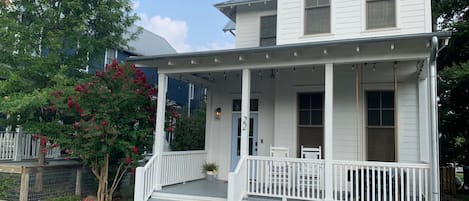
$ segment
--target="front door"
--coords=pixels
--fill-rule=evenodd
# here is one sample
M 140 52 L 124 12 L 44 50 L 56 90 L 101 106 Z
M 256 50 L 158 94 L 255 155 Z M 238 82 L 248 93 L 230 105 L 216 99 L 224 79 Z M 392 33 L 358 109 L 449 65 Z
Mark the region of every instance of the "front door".
M 237 112 L 239 113 L 233 113 L 232 117 L 232 123 L 231 158 L 231 164 L 230 171 L 234 171 L 237 165 L 240 158 L 240 153 L 241 131 L 241 113 Z M 249 155 L 257 155 L 257 141 L 258 115 L 254 113 L 250 113 L 250 117 L 249 142 Z

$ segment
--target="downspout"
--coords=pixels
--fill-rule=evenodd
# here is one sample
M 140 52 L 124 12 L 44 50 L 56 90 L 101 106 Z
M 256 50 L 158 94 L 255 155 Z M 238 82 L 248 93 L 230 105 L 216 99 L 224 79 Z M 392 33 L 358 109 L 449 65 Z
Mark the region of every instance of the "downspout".
M 430 130 L 431 140 L 431 173 L 432 197 L 431 201 L 440 201 L 439 163 L 439 149 L 438 126 L 438 122 L 437 118 L 438 116 L 437 93 L 437 73 L 436 60 L 438 55 L 439 47 L 439 41 L 437 36 L 432 36 L 431 51 L 429 66 L 430 98 L 430 122 L 431 126 Z

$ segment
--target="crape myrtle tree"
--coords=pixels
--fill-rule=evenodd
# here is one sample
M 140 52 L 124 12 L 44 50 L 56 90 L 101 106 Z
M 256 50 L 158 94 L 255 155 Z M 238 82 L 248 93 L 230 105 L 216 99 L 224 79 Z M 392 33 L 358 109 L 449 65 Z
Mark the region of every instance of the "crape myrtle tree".
M 152 104 L 151 97 L 157 93 L 156 89 L 147 84 L 145 75 L 133 65 L 120 65 L 115 61 L 111 64 L 106 66 L 106 72 L 97 72 L 91 79 L 82 81 L 73 87 L 73 93 L 68 95 L 63 91 L 56 91 L 51 93 L 51 104 L 61 122 L 56 122 L 60 131 L 55 136 L 51 136 L 61 147 L 65 149 L 65 153 L 72 157 L 78 157 L 85 165 L 89 167 L 98 181 L 97 197 L 99 201 L 107 201 L 112 200 L 112 195 L 117 188 L 122 178 L 129 168 L 136 166 L 143 157 L 142 153 L 147 150 L 151 150 L 152 134 L 154 128 L 156 104 Z

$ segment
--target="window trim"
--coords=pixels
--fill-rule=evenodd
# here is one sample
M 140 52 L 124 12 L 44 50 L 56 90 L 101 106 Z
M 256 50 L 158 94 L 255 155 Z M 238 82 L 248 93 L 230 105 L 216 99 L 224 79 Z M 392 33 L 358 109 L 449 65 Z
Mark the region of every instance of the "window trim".
M 277 44 L 278 32 L 277 34 L 278 22 L 278 17 L 276 13 L 272 14 L 264 15 L 259 16 L 259 47 L 262 47 L 262 39 L 271 39 L 275 38 L 275 44 L 273 45 L 267 45 L 270 46 L 276 46 Z M 262 18 L 267 17 L 272 17 L 275 16 L 276 20 L 275 24 L 276 28 L 275 33 L 275 37 L 262 37 Z
M 400 2 L 399 0 L 394 0 L 394 3 L 395 25 L 391 27 L 373 28 L 368 28 L 368 20 L 367 4 L 369 0 L 362 0 L 362 14 L 363 12 L 362 19 L 362 32 L 370 32 L 383 31 L 387 31 L 398 30 L 400 26 L 399 10 Z M 373 1 L 385 1 L 383 0 L 370 0 Z
M 306 31 L 306 25 L 307 21 L 306 14 L 306 9 L 308 9 L 306 6 L 306 0 L 302 0 L 301 3 L 300 9 L 301 9 L 300 13 L 301 13 L 300 21 L 301 25 L 300 32 L 300 38 L 313 37 L 328 36 L 332 35 L 335 29 L 334 18 L 335 9 L 333 5 L 334 5 L 332 0 L 329 0 L 329 12 L 330 10 L 329 17 L 330 23 L 329 32 L 317 33 L 313 33 L 307 34 Z M 325 6 L 318 6 L 321 7 L 327 7 Z
M 394 151 L 394 162 L 399 162 L 399 136 L 398 127 L 395 126 L 398 120 L 394 115 L 394 124 L 391 126 L 386 125 L 374 126 L 368 126 L 368 106 L 367 108 L 368 103 L 367 92 L 375 92 L 392 91 L 396 97 L 396 91 L 392 85 L 385 84 L 381 86 L 371 85 L 364 85 L 361 91 L 361 95 L 362 121 L 362 138 L 361 142 L 363 149 L 361 156 L 364 160 L 368 161 L 368 128 L 377 128 L 390 129 L 390 128 L 394 129 L 394 138 L 395 142 Z M 395 101 L 394 106 L 394 114 L 399 113 L 398 106 Z
M 108 58 L 108 51 L 112 50 L 114 54 L 114 58 L 112 59 L 117 59 L 118 57 L 118 50 L 114 48 L 106 48 L 105 50 L 103 66 L 104 71 L 106 70 L 106 66 Z

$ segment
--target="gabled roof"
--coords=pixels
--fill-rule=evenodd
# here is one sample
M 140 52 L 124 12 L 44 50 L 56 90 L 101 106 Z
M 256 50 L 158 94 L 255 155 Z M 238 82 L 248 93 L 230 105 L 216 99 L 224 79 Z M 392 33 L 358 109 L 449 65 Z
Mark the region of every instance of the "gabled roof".
M 140 56 L 151 55 L 173 54 L 177 52 L 165 39 L 160 36 L 145 29 L 143 29 L 141 33 L 137 36 L 137 38 L 128 42 L 128 46 L 130 46 L 130 49 L 125 49 L 124 51 Z M 129 32 L 135 32 L 139 29 L 137 26 L 129 27 Z

